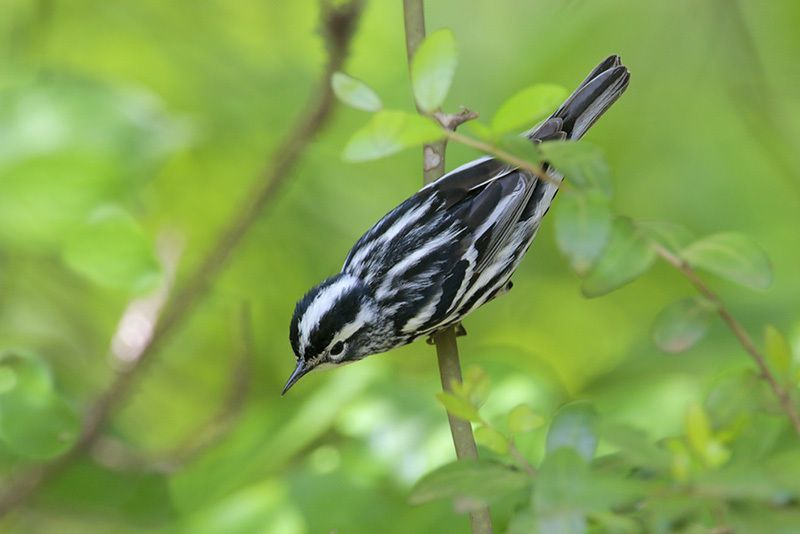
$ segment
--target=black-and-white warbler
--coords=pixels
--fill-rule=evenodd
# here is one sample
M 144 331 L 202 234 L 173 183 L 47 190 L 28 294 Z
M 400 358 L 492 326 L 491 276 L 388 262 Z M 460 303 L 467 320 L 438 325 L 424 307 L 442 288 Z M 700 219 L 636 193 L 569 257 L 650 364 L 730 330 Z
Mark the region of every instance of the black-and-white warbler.
M 391 211 L 362 236 L 349 253 L 340 272 L 313 288 L 297 303 L 290 326 L 290 341 L 298 362 L 282 393 L 312 369 L 344 364 L 395 348 L 454 324 L 480 306 L 510 288 L 511 277 L 531 243 L 559 187 L 491 157 L 482 157 L 459 167 L 425 187 Z M 616 55 L 602 62 L 551 117 L 525 135 L 534 142 L 580 138 L 626 89 L 630 74 Z M 551 168 L 549 172 L 559 182 L 563 177 Z

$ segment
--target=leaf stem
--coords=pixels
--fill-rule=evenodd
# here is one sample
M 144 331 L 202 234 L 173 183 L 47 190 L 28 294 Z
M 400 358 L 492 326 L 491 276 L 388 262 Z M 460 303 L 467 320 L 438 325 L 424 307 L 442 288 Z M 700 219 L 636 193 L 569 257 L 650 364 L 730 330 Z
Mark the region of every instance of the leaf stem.
M 794 428 L 795 432 L 800 436 L 800 415 L 788 391 L 781 384 L 769 368 L 766 358 L 759 350 L 747 332 L 724 304 L 719 296 L 703 282 L 688 262 L 661 245 L 653 242 L 652 247 L 659 256 L 682 273 L 703 296 L 715 305 L 718 314 L 737 339 L 743 348 L 754 361 L 759 370 L 761 376 L 768 384 Z
M 565 190 L 571 190 L 570 186 L 562 181 L 557 179 L 547 172 L 543 167 L 520 158 L 490 143 L 472 138 L 468 136 L 449 130 L 446 133 L 447 139 L 451 140 L 494 156 L 514 166 L 527 171 L 539 178 L 554 185 L 560 189 Z
M 455 327 L 450 327 L 437 333 L 433 337 L 436 348 L 439 368 L 443 390 L 448 392 L 452 391 L 452 383 L 462 381 L 461 369 Z M 403 0 L 406 44 L 409 69 L 415 52 L 425 36 L 424 0 Z M 476 459 L 478 454 L 471 423 L 448 413 L 449 424 L 457 457 L 461 459 Z M 425 183 L 430 183 L 443 175 L 445 167 L 445 154 L 447 138 L 423 147 L 423 173 Z M 476 534 L 489 534 L 493 531 L 489 507 L 482 507 L 470 512 L 471 531 Z M 435 114 L 434 115 L 444 128 L 456 128 L 458 121 L 452 123 Z M 468 120 L 468 114 L 462 114 L 463 120 Z

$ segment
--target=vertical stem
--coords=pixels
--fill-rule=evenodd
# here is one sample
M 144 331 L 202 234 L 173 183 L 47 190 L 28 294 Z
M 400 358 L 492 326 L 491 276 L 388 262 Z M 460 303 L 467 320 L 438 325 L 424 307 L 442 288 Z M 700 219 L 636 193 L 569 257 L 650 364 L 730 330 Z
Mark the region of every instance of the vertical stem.
M 451 391 L 453 382 L 462 382 L 462 377 L 455 328 L 451 327 L 436 333 L 434 337 L 443 391 Z M 406 41 L 409 69 L 415 51 L 425 37 L 424 0 L 404 0 L 404 16 Z M 448 413 L 449 424 L 457 457 L 461 459 L 476 459 L 478 454 L 471 423 Z M 446 140 L 423 146 L 424 182 L 427 184 L 444 175 Z M 470 520 L 473 534 L 489 534 L 493 531 L 489 507 L 483 507 L 470 512 Z

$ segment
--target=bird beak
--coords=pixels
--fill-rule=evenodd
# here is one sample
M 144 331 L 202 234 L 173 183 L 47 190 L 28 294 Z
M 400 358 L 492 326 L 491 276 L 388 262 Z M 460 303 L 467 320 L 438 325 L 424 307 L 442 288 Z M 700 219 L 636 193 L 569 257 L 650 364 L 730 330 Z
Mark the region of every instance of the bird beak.
M 299 379 L 310 371 L 313 367 L 306 367 L 305 362 L 301 360 L 299 360 L 295 369 L 289 378 L 281 393 L 282 397 Z

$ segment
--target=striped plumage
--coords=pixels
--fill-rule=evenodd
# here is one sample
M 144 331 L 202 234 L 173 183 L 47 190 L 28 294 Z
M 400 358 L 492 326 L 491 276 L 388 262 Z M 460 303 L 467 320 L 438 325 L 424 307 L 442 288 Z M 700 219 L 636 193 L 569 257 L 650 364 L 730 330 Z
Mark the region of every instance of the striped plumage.
M 530 245 L 556 193 L 557 186 L 491 157 L 483 157 L 457 168 L 421 190 L 387 214 L 359 239 L 348 255 L 341 271 L 309 291 L 297 304 L 290 327 L 290 339 L 298 363 L 283 392 L 309 371 L 327 364 L 339 365 L 400 346 L 460 321 L 466 315 L 510 287 L 510 279 Z M 601 63 L 550 118 L 526 134 L 533 142 L 580 138 L 626 89 L 630 74 L 615 55 Z M 550 173 L 559 183 L 562 176 L 550 168 Z

